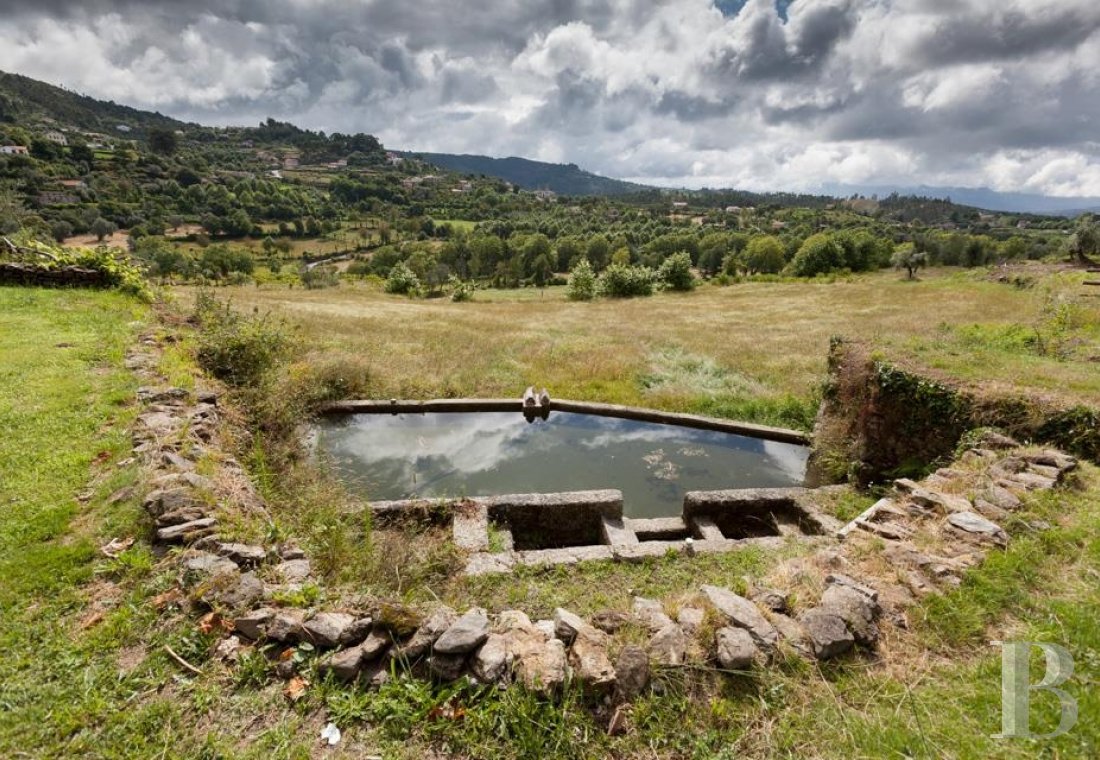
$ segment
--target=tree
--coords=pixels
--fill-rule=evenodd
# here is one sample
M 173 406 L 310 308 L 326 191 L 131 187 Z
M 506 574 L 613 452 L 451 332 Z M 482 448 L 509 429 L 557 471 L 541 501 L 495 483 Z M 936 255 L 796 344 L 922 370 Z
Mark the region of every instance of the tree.
M 70 147 L 69 152 L 69 156 L 72 161 L 80 163 L 84 163 L 91 165 L 94 161 L 94 152 L 90 147 L 85 144 L 77 144 Z
M 805 240 L 795 255 L 791 265 L 792 272 L 797 276 L 810 277 L 831 272 L 840 269 L 844 266 L 843 257 L 843 248 L 828 234 L 820 233 L 811 236 Z
M 588 244 L 586 254 L 587 258 L 595 270 L 599 271 L 606 267 L 608 263 L 610 254 L 610 244 L 605 236 L 596 236 L 591 239 Z
M 28 213 L 19 195 L 12 188 L 0 186 L 0 234 L 7 235 L 18 231 L 23 225 Z
M 642 266 L 625 266 L 613 264 L 607 267 L 598 279 L 597 289 L 602 295 L 621 298 L 639 296 L 648 296 L 652 294 L 656 273 L 652 269 Z
M 897 247 L 892 255 L 891 262 L 896 269 L 907 269 L 907 278 L 911 280 L 915 279 L 916 271 L 927 264 L 927 253 L 922 251 L 917 251 L 912 243 L 906 243 Z
M 553 275 L 552 268 L 549 257 L 549 253 L 540 253 L 531 263 L 530 268 L 532 280 L 536 286 L 541 288 L 546 286 Z
M 631 253 L 629 247 L 624 246 L 617 249 L 611 256 L 611 264 L 627 265 L 631 264 Z
M 168 217 L 168 223 L 173 231 L 177 230 L 185 223 L 185 219 L 181 215 L 173 214 Z
M 420 283 L 419 279 L 413 271 L 402 261 L 393 266 L 384 287 L 387 293 L 411 295 L 416 294 L 420 289 Z
M 178 150 L 179 144 L 178 136 L 173 130 L 165 128 L 151 128 L 148 133 L 148 140 L 151 150 L 155 153 L 163 155 L 172 155 Z
M 664 260 L 658 271 L 658 278 L 668 289 L 676 291 L 691 291 L 695 286 L 695 278 L 693 273 L 690 253 L 682 251 L 673 254 Z
M 112 234 L 117 230 L 117 226 L 112 222 L 107 220 L 100 216 L 94 221 L 90 227 L 90 232 L 96 236 L 98 242 L 102 242 L 107 237 Z
M 591 265 L 586 258 L 580 258 L 572 269 L 567 291 L 567 296 L 570 300 L 581 301 L 588 301 L 594 298 L 596 290 L 596 277 Z
M 781 241 L 773 236 L 760 235 L 751 239 L 745 249 L 744 258 L 744 264 L 750 273 L 773 274 L 780 272 L 785 264 L 784 247 Z
M 70 222 L 63 220 L 54 221 L 50 226 L 51 234 L 56 241 L 61 243 L 73 234 L 73 226 Z
M 1091 257 L 1100 252 L 1100 231 L 1091 214 L 1085 214 L 1079 218 L 1076 230 L 1069 243 L 1070 250 L 1077 262 L 1085 265 L 1093 263 Z

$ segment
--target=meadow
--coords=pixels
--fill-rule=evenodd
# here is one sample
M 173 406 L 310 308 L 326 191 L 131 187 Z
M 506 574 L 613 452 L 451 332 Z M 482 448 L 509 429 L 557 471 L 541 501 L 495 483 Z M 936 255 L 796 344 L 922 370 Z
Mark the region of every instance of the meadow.
M 577 303 L 566 300 L 565 289 L 477 290 L 472 303 L 453 303 L 448 299 L 412 299 L 385 294 L 378 286 L 348 282 L 335 289 L 309 290 L 276 286 L 219 288 L 238 308 L 286 317 L 316 352 L 346 352 L 369 364 L 374 398 L 514 397 L 529 385 L 546 386 L 555 397 L 638 405 L 810 429 L 813 422 L 831 336 L 867 340 L 894 360 L 908 360 L 964 381 L 1015 387 L 1092 404 L 1100 403 L 1100 303 L 1082 295 L 1084 273 L 1037 273 L 1029 288 L 995 281 L 988 270 L 942 269 L 922 272 L 918 281 L 908 281 L 891 271 L 832 279 L 740 283 L 729 286 L 704 285 L 689 293 L 664 293 L 648 298 Z M 189 300 L 193 291 L 180 289 L 180 298 Z

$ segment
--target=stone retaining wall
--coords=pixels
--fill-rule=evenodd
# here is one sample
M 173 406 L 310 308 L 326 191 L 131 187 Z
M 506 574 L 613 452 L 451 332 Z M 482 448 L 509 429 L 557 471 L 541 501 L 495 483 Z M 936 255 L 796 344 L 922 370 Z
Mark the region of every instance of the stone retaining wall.
M 110 287 L 110 282 L 104 273 L 97 270 L 72 266 L 48 269 L 32 265 L 10 262 L 0 262 L 0 285 L 12 285 L 30 287 L 71 287 L 104 288 Z

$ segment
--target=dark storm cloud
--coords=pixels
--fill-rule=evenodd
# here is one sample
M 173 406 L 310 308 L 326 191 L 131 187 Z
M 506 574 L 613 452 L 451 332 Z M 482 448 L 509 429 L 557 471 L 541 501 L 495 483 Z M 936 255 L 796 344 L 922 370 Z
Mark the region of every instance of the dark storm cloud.
M 789 188 L 823 182 L 922 181 L 1100 194 L 1100 159 L 1094 126 L 1100 118 L 1100 4 L 1092 0 L 524 0 L 139 0 L 4 0 L 0 24 L 0 66 L 81 91 L 202 121 L 251 123 L 270 115 L 330 131 L 373 131 L 395 147 L 520 155 L 581 163 L 587 168 L 656 182 Z

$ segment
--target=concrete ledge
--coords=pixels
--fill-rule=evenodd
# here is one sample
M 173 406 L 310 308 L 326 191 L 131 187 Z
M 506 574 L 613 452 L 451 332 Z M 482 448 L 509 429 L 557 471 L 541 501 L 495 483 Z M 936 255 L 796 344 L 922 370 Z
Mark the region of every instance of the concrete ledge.
M 613 559 L 613 548 L 605 545 L 587 545 L 581 546 L 537 550 L 519 551 L 514 554 L 516 564 L 529 566 L 575 564 L 583 561 L 606 560 Z
M 669 517 L 665 518 L 626 518 L 624 522 L 627 529 L 640 536 L 651 536 L 642 540 L 658 540 L 664 538 L 673 540 L 685 538 L 688 534 L 688 526 L 682 517 Z
M 622 518 L 623 496 L 620 490 L 601 490 L 538 494 L 517 494 L 496 496 L 480 499 L 487 507 L 490 520 L 504 525 L 511 531 L 516 549 L 524 550 L 565 547 L 602 544 L 603 519 Z
M 602 518 L 601 535 L 603 543 L 611 546 L 637 544 L 638 539 L 635 533 L 625 526 L 626 520 L 622 518 L 606 518 Z
M 435 399 L 431 400 L 348 400 L 329 403 L 321 408 L 320 414 L 371 414 L 388 413 L 392 414 L 409 413 L 462 412 L 523 412 L 523 404 L 521 399 Z

